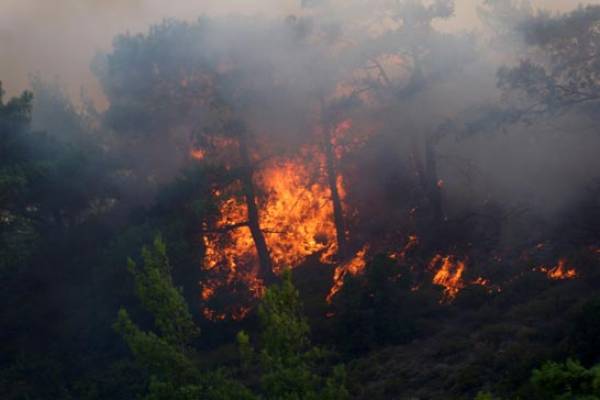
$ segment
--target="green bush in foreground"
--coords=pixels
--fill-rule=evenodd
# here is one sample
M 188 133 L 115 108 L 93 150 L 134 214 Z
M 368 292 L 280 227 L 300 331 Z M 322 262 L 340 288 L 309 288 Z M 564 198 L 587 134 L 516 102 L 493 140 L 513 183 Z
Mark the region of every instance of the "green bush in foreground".
M 149 400 L 234 400 L 272 399 L 283 400 L 344 400 L 349 397 L 345 385 L 345 371 L 342 365 L 335 367 L 331 374 L 323 373 L 327 352 L 311 345 L 309 338 L 309 324 L 303 315 L 299 294 L 292 281 L 289 270 L 283 274 L 281 283 L 268 289 L 259 307 L 259 316 L 261 324 L 260 346 L 256 352 L 253 348 L 249 336 L 243 331 L 237 335 L 241 363 L 239 371 L 228 371 L 224 368 L 208 371 L 201 369 L 197 361 L 200 356 L 191 344 L 199 333 L 180 290 L 173 285 L 165 244 L 157 237 L 152 247 L 142 249 L 143 266 L 139 267 L 130 259 L 129 268 L 134 277 L 136 293 L 142 304 L 154 317 L 155 332 L 142 330 L 133 322 L 125 309 L 120 310 L 114 327 L 121 334 L 134 356 L 140 368 L 148 374 L 148 387 L 144 399 Z M 251 381 L 252 377 L 259 376 L 257 388 L 251 390 L 239 379 L 232 378 L 235 372 Z

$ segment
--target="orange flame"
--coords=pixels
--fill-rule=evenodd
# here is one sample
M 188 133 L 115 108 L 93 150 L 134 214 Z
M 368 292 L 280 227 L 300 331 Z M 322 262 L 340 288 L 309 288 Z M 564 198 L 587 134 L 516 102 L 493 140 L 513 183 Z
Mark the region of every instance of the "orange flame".
M 539 267 L 539 270 L 545 273 L 550 279 L 555 280 L 573 279 L 578 275 L 575 269 L 567 266 L 567 261 L 564 259 L 560 259 L 557 265 L 553 267 L 549 267 L 543 266 Z
M 352 119 L 345 119 L 338 123 L 333 130 L 330 140 L 334 150 L 335 158 L 339 160 L 348 154 L 364 146 L 370 138 L 374 135 L 374 131 L 373 127 L 369 126 L 366 127 L 362 126 L 358 130 L 354 125 Z
M 471 284 L 476 285 L 487 287 L 488 287 L 490 281 L 482 277 L 479 277 L 472 281 Z
M 402 260 L 406 258 L 407 253 L 414 249 L 415 248 L 419 245 L 419 240 L 417 236 L 415 235 L 409 235 L 408 240 L 404 247 L 403 247 L 401 251 L 397 252 L 393 252 L 389 254 L 389 257 L 395 260 Z
M 253 180 L 258 193 L 259 225 L 267 243 L 275 274 L 286 268 L 294 268 L 310 257 L 317 254 L 321 263 L 332 263 L 337 252 L 337 234 L 333 216 L 332 196 L 327 177 L 323 173 L 326 169 L 325 155 L 317 148 L 306 146 L 299 150 L 299 155 L 292 158 L 273 158 L 254 172 Z M 221 215 L 215 224 L 214 232 L 207 232 L 203 238 L 205 249 L 204 270 L 217 272 L 221 278 L 208 280 L 202 283 L 201 296 L 205 302 L 213 298 L 218 288 L 242 282 L 252 297 L 259 298 L 264 291 L 264 284 L 258 277 L 258 258 L 254 241 L 247 223 L 247 206 L 240 194 L 239 184 L 233 184 L 227 188 L 213 193 Z M 368 130 L 361 138 L 348 134 L 353 122 L 348 118 L 335 125 L 330 139 L 337 160 L 365 142 L 367 137 L 372 133 Z M 209 153 L 212 148 L 236 150 L 232 140 L 212 140 L 204 143 Z M 335 180 L 344 212 L 352 215 L 343 201 L 346 197 L 343 178 L 339 174 Z M 247 312 L 240 309 L 230 314 L 232 318 L 243 318 Z M 219 160 L 227 166 L 229 153 L 225 152 Z M 207 312 L 212 319 L 219 315 Z M 217 157 L 211 154 L 210 161 Z M 201 150 L 203 159 L 207 155 Z
M 202 160 L 204 159 L 206 154 L 205 150 L 199 148 L 197 149 L 192 149 L 190 152 L 190 156 L 195 159 L 198 160 Z
M 502 292 L 502 287 L 498 285 L 492 284 L 491 284 L 489 280 L 480 276 L 474 280 L 469 283 L 472 285 L 477 285 L 486 288 L 488 293 L 494 293 L 494 292 L 498 293 Z
M 349 274 L 354 276 L 360 274 L 364 269 L 366 265 L 366 261 L 365 256 L 368 249 L 368 245 L 365 245 L 362 249 L 357 252 L 353 258 L 335 268 L 333 280 L 333 284 L 326 298 L 327 303 L 331 303 L 334 296 L 340 291 L 343 286 L 346 275 Z
M 260 215 L 260 225 L 269 249 L 275 273 L 287 267 L 294 268 L 311 255 L 318 254 L 321 262 L 330 263 L 337 250 L 336 232 L 333 220 L 333 207 L 331 203 L 331 193 L 325 178 L 319 175 L 322 165 L 322 159 L 311 163 L 301 159 L 277 159 L 272 161 L 255 174 L 255 183 L 263 195 L 259 201 Z M 264 283 L 257 278 L 258 260 L 254 242 L 250 230 L 244 223 L 247 219 L 247 208 L 245 203 L 237 197 L 234 189 L 228 197 L 218 190 L 213 193 L 217 200 L 221 216 L 216 224 L 217 233 L 207 233 L 204 237 L 205 251 L 204 270 L 220 271 L 228 277 L 224 280 L 210 280 L 204 283 L 201 291 L 203 300 L 209 300 L 214 294 L 216 288 L 241 280 L 246 284 L 252 297 L 259 298 L 264 291 Z M 338 177 L 338 188 L 342 198 L 344 198 L 343 181 Z M 232 318 L 243 318 L 248 311 L 232 313 Z M 214 314 L 205 313 L 207 315 L 214 319 Z
M 437 270 L 433 278 L 433 283 L 444 287 L 444 297 L 441 301 L 450 301 L 455 298 L 459 291 L 465 287 L 462 276 L 465 270 L 465 262 L 456 259 L 456 257 L 452 255 L 444 256 L 438 254 L 429 262 L 429 268 L 433 270 Z
M 331 192 L 324 182 L 314 181 L 307 168 L 298 162 L 284 161 L 260 174 L 258 180 L 263 188 L 268 188 L 267 198 L 261 218 L 261 222 L 276 270 L 286 267 L 296 267 L 310 255 L 321 252 L 320 259 L 322 263 L 331 262 L 333 256 L 337 250 L 336 233 L 333 218 L 333 208 L 331 202 Z M 338 178 L 338 186 L 342 189 L 339 194 L 344 198 L 343 182 Z

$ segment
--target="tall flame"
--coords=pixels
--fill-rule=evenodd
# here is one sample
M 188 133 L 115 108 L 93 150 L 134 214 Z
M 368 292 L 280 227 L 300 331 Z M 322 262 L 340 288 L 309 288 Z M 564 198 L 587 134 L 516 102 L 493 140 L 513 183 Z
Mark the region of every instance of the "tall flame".
M 318 254 L 321 262 L 330 263 L 337 250 L 336 232 L 333 220 L 333 207 L 331 203 L 331 193 L 325 179 L 320 172 L 322 167 L 322 159 L 310 162 L 298 157 L 298 159 L 277 159 L 270 162 L 255 174 L 255 183 L 263 195 L 259 198 L 260 224 L 272 258 L 275 273 L 285 268 L 295 268 L 311 255 Z M 257 278 L 258 260 L 254 242 L 249 227 L 242 225 L 247 218 L 247 206 L 236 194 L 226 196 L 215 190 L 214 195 L 217 200 L 221 217 L 216 224 L 216 233 L 209 233 L 204 236 L 205 252 L 204 269 L 218 271 L 228 276 L 225 280 L 209 280 L 203 283 L 202 294 L 203 300 L 209 300 L 215 293 L 218 287 L 241 280 L 247 285 L 252 297 L 260 297 L 264 290 L 263 282 Z M 338 178 L 338 188 L 342 197 L 344 193 L 342 180 Z M 211 312 L 204 312 L 211 319 L 216 319 Z
M 258 178 L 260 185 L 268 190 L 267 197 L 261 216 L 261 225 L 267 241 L 276 270 L 286 267 L 295 267 L 311 255 L 320 252 L 320 262 L 329 262 L 337 250 L 336 233 L 332 215 L 331 192 L 324 182 L 315 181 L 305 166 L 301 162 L 284 161 L 264 171 Z M 341 186 L 340 179 L 337 184 Z

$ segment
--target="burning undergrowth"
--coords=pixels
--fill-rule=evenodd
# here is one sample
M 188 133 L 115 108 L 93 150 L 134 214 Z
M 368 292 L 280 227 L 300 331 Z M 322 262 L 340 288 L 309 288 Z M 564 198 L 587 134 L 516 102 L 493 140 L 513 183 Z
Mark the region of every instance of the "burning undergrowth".
M 329 189 L 319 176 L 320 165 L 318 161 L 310 168 L 297 160 L 272 160 L 257 173 L 256 180 L 264 195 L 263 200 L 258 203 L 261 210 L 260 223 L 273 263 L 273 271 L 278 274 L 285 268 L 292 268 L 301 264 L 307 257 L 318 253 L 321 263 L 331 263 L 337 251 L 336 235 Z M 238 280 L 244 280 L 252 298 L 260 297 L 264 290 L 264 283 L 259 276 L 259 267 L 258 258 L 250 228 L 243 225 L 247 218 L 247 205 L 233 194 L 236 189 L 230 188 L 229 196 L 219 191 L 214 192 L 221 217 L 216 224 L 216 230 L 226 230 L 227 232 L 210 233 L 204 236 L 206 251 L 204 268 L 209 272 L 227 277 L 224 281 L 212 280 L 203 286 L 203 300 L 208 301 L 218 286 L 229 285 Z M 338 182 L 340 192 L 344 193 L 341 178 Z
M 363 237 L 352 231 L 359 223 L 342 231 L 348 248 L 355 248 L 354 252 L 341 254 L 331 189 L 327 181 L 325 158 L 315 146 L 294 157 L 274 157 L 264 162 L 254 172 L 253 179 L 259 194 L 257 203 L 261 231 L 264 235 L 275 275 L 279 275 L 283 269 L 297 267 L 316 256 L 319 264 L 316 268 L 329 267 L 332 271 L 330 288 L 325 297 L 326 303 L 333 304 L 336 296 L 343 289 L 346 278 L 363 274 L 371 259 L 378 254 L 384 254 L 399 265 L 397 275 L 409 276 L 413 291 L 418 291 L 424 284 L 440 287 L 439 303 L 451 303 L 463 289 L 469 286 L 480 286 L 488 293 L 498 293 L 511 281 L 500 276 L 495 280 L 487 276 L 485 262 L 479 253 L 477 262 L 470 261 L 468 248 L 448 253 L 436 252 L 423 243 L 417 234 L 399 235 L 388 232 L 383 238 L 365 243 L 347 239 L 354 236 Z M 264 292 L 267 283 L 261 275 L 261 266 L 253 236 L 248 225 L 248 207 L 239 184 L 234 183 L 223 189 L 213 191 L 213 198 L 219 209 L 219 217 L 210 229 L 206 224 L 203 240 L 205 247 L 204 270 L 210 278 L 202 282 L 201 297 L 205 304 L 204 315 L 209 320 L 242 319 L 247 315 L 255 302 Z M 550 280 L 575 279 L 579 273 L 562 257 L 555 266 L 535 265 L 531 270 L 543 273 Z M 337 192 L 343 205 L 344 217 L 350 221 L 360 215 L 360 210 L 346 204 L 346 191 L 342 174 L 335 178 Z M 512 257 L 495 252 L 487 255 L 496 263 L 504 265 Z M 215 300 L 220 292 L 229 297 L 236 296 L 238 300 L 221 303 Z M 415 209 L 406 212 L 407 226 L 414 219 Z M 536 257 L 526 258 L 526 265 L 536 262 Z M 531 251 L 539 251 L 544 247 L 537 244 Z M 398 242 L 389 238 L 402 237 Z
M 471 135 L 494 132 L 495 115 L 474 118 L 465 110 L 482 99 L 462 94 L 460 85 L 469 86 L 472 76 L 457 74 L 472 61 L 472 38 L 459 35 L 439 35 L 431 21 L 441 17 L 430 11 L 402 16 L 369 44 L 356 39 L 354 31 L 335 30 L 310 17 L 293 17 L 258 29 L 253 21 L 202 21 L 190 25 L 166 24 L 160 28 L 169 35 L 168 58 L 174 68 L 150 69 L 146 72 L 167 89 L 176 104 L 168 114 L 167 129 L 173 137 L 186 132 L 176 148 L 193 165 L 209 166 L 221 172 L 211 182 L 210 201 L 215 207 L 196 222 L 203 251 L 202 276 L 199 292 L 205 316 L 210 320 L 243 319 L 266 289 L 284 269 L 306 266 L 331 270 L 328 291 L 321 296 L 332 308 L 347 279 L 363 275 L 375 257 L 383 254 L 400 266 L 393 274 L 408 277 L 413 292 L 432 285 L 438 289 L 440 304 L 452 303 L 467 288 L 475 287 L 487 293 L 499 293 L 521 270 L 538 273 L 555 282 L 581 278 L 580 265 L 560 249 L 524 260 L 517 253 L 533 249 L 528 234 L 543 240 L 543 228 L 530 225 L 514 204 L 497 194 L 498 180 L 475 164 L 482 144 L 464 144 Z M 492 154 L 480 164 L 501 158 L 498 169 L 516 167 L 507 161 L 521 142 L 511 137 L 498 144 L 507 148 L 502 156 Z M 407 48 L 396 48 L 394 40 L 418 25 L 429 40 L 406 44 Z M 193 51 L 174 52 L 182 31 L 194 42 Z M 485 150 L 494 154 L 494 143 Z M 511 229 L 520 237 L 511 237 Z
M 245 292 L 246 301 L 233 305 L 229 311 L 219 313 L 209 307 L 204 308 L 204 315 L 210 319 L 224 319 L 228 314 L 235 319 L 244 317 L 252 300 L 259 298 L 265 290 L 265 277 L 272 273 L 278 276 L 284 269 L 298 267 L 309 257 L 317 255 L 321 264 L 331 265 L 339 261 L 340 243 L 344 246 L 348 231 L 340 226 L 339 220 L 343 214 L 348 216 L 353 214 L 344 201 L 346 194 L 342 175 L 337 174 L 330 180 L 334 165 L 352 145 L 342 148 L 343 134 L 351 128 L 350 120 L 338 124 L 327 138 L 326 151 L 318 146 L 305 146 L 293 156 L 285 157 L 280 156 L 270 157 L 256 165 L 244 192 L 244 182 L 237 181 L 224 188 L 213 190 L 213 199 L 217 206 L 219 218 L 210 227 L 206 224 L 203 240 L 205 248 L 204 270 L 210 278 L 202 283 L 201 296 L 203 301 L 209 304 L 219 289 Z M 256 207 L 257 222 L 268 252 L 268 274 L 264 272 L 265 262 L 260 258 L 256 245 L 256 233 L 250 229 L 249 207 Z M 192 155 L 198 161 L 204 160 L 204 149 L 195 149 Z M 249 185 L 257 193 L 256 197 L 247 195 Z M 334 192 L 338 202 L 332 201 Z M 323 136 L 322 131 L 317 131 L 317 136 Z M 193 154 L 203 154 L 200 158 Z
M 201 298 L 204 304 L 203 315 L 210 320 L 243 319 L 262 295 L 272 276 L 277 277 L 284 269 L 300 267 L 309 261 L 314 268 L 326 268 L 331 271 L 330 289 L 323 296 L 326 303 L 333 305 L 347 278 L 361 276 L 375 256 L 384 255 L 398 265 L 396 275 L 408 277 L 413 292 L 430 285 L 439 288 L 439 304 L 452 303 L 462 290 L 468 287 L 480 287 L 490 294 L 502 292 L 505 286 L 527 269 L 542 273 L 550 280 L 576 279 L 579 275 L 574 265 L 561 256 L 555 264 L 538 254 L 545 246 L 539 245 L 526 247 L 517 258 L 517 250 L 503 251 L 496 248 L 482 249 L 467 241 L 464 231 L 468 227 L 441 220 L 436 231 L 419 224 L 431 218 L 431 204 L 425 191 L 425 201 L 417 207 L 409 207 L 410 201 L 396 210 L 388 203 L 375 203 L 355 189 L 365 190 L 365 185 L 355 184 L 357 171 L 368 167 L 372 160 L 361 158 L 360 153 L 368 153 L 374 137 L 372 131 L 361 135 L 352 129 L 352 122 L 348 119 L 334 125 L 329 135 L 325 135 L 322 128 L 315 130 L 317 138 L 325 140 L 282 155 L 261 157 L 257 150 L 252 153 L 251 192 L 248 191 L 249 182 L 236 178 L 212 191 L 212 199 L 218 210 L 216 219 L 204 223 L 202 240 L 205 248 L 203 268 L 206 278 L 201 283 Z M 267 265 L 259 253 L 256 232 L 252 231 L 249 208 L 255 208 L 256 225 L 267 249 Z M 232 139 L 216 141 L 218 149 L 229 148 L 227 155 L 233 159 L 240 150 L 239 142 Z M 204 163 L 211 159 L 210 149 L 196 147 L 189 153 L 196 163 Z M 438 249 L 440 232 L 457 238 Z M 417 166 L 411 186 L 419 193 L 419 171 Z M 225 169 L 234 172 L 245 167 L 227 163 Z M 489 265 L 500 265 L 512 271 L 499 272 Z M 435 180 L 436 190 L 444 191 L 444 187 Z M 395 215 L 396 224 L 390 224 L 390 217 Z M 392 196 L 388 202 L 396 204 L 397 198 Z M 506 267 L 512 262 L 520 267 Z M 379 220 L 382 214 L 391 216 Z

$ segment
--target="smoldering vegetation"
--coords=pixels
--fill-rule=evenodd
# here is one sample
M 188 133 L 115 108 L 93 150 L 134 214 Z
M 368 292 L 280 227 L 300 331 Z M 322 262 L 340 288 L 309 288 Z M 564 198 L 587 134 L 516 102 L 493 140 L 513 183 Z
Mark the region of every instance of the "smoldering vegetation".
M 477 6 L 480 27 L 469 30 L 445 30 L 455 6 L 452 0 L 382 2 L 301 1 L 294 14 L 201 16 L 196 20 L 164 19 L 143 32 L 116 35 L 110 50 L 89 61 L 108 105 L 100 110 L 87 92 L 73 100 L 62 84 L 45 78 L 42 65 L 31 79 L 32 92 L 0 101 L 0 278 L 2 282 L 0 385 L 8 398 L 180 398 L 182 392 L 160 392 L 157 382 L 183 389 L 195 383 L 132 360 L 128 349 L 112 327 L 119 307 L 126 307 L 145 332 L 163 329 L 126 266 L 127 258 L 150 265 L 148 253 L 138 251 L 159 233 L 167 249 L 169 269 L 203 335 L 181 346 L 183 354 L 208 371 L 230 368 L 230 375 L 263 398 L 275 398 L 258 378 L 265 367 L 250 368 L 231 345 L 238 330 L 259 331 L 257 307 L 268 286 L 279 283 L 284 270 L 292 269 L 316 343 L 333 350 L 323 366 L 345 361 L 349 379 L 340 392 L 353 398 L 474 398 L 480 390 L 525 398 L 551 398 L 529 373 L 544 361 L 577 358 L 588 368 L 599 361 L 596 288 L 600 277 L 600 158 L 600 137 L 596 131 L 600 93 L 598 54 L 600 6 L 582 6 L 561 14 L 542 10 L 524 1 L 488 0 Z M 121 318 L 115 325 L 137 357 L 142 352 L 128 341 Z

